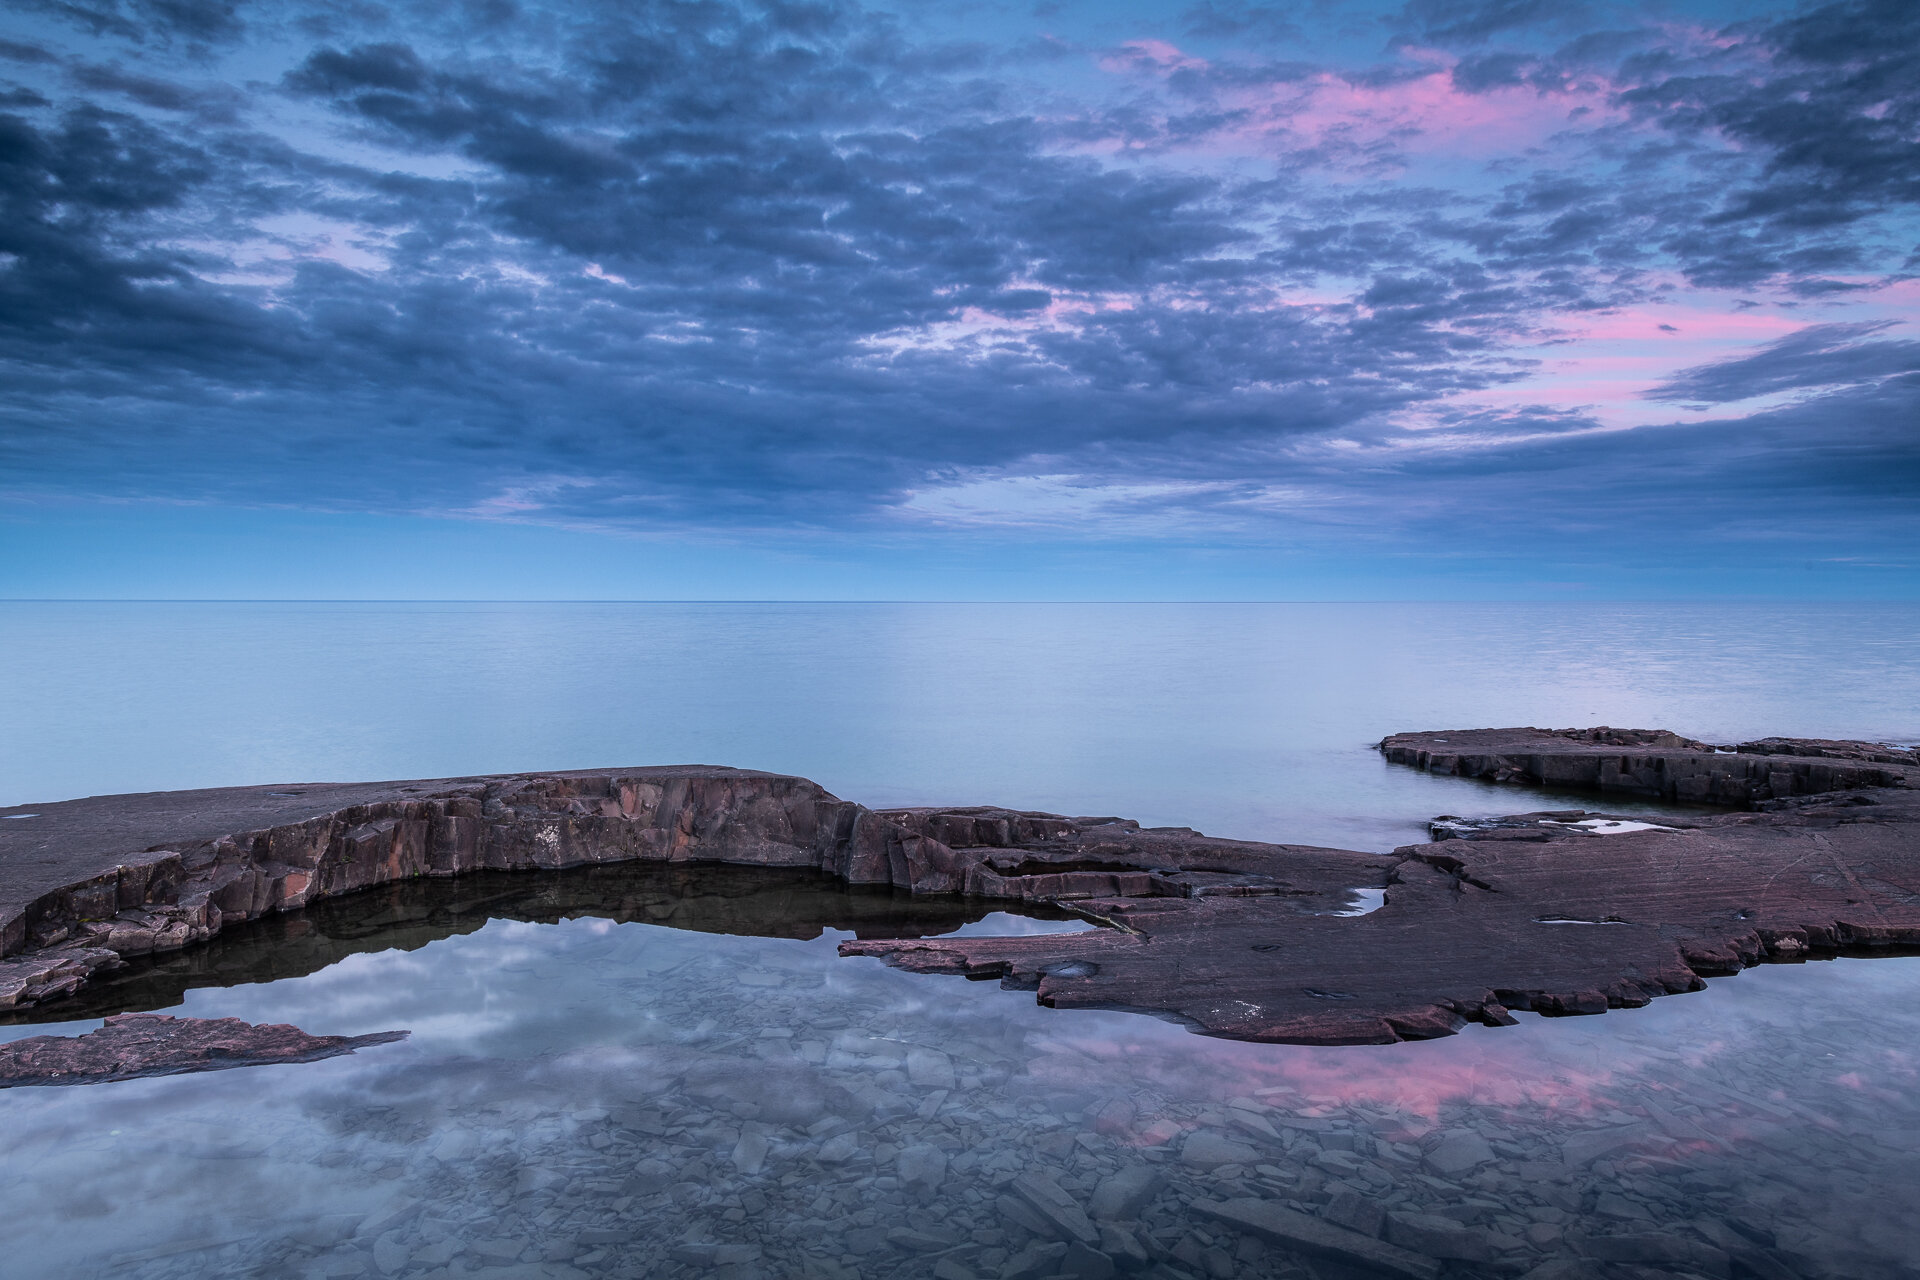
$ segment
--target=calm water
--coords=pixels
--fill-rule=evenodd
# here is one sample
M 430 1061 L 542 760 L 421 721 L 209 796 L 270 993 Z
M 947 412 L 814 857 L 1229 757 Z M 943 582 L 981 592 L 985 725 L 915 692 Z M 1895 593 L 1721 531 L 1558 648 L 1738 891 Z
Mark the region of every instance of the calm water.
M 1213 1042 L 1144 1016 L 1038 1009 L 1029 995 L 837 957 L 834 944 L 856 932 L 1052 927 L 798 880 L 717 873 L 604 881 L 573 872 L 497 891 L 463 883 L 398 889 L 262 925 L 143 976 L 125 1004 L 348 1034 L 408 1028 L 412 1039 L 324 1062 L 98 1086 L 0 1091 L 0 1274 L 27 1276 L 1041 1277 L 1134 1270 L 1161 1277 L 1364 1275 L 1222 1227 L 1205 1204 L 1250 1196 L 1391 1237 L 1465 1275 L 1722 1275 L 1913 1277 L 1920 1252 L 1920 960 L 1773 966 L 1638 1010 L 1373 1049 L 1308 1049 Z M 0 803 L 149 788 L 703 760 L 801 773 L 866 803 L 990 802 L 1190 824 L 1215 833 L 1385 848 L 1419 838 L 1427 816 L 1528 808 L 1529 795 L 1386 769 L 1364 745 L 1395 729 L 1511 723 L 1658 725 L 1717 740 L 1770 732 L 1920 738 L 1920 609 L 1912 607 L 1013 606 L 0 605 Z M 1052 1198 L 1094 1216 L 1086 1245 L 1036 1207 Z M 0 1027 L 4 1039 L 98 1026 Z

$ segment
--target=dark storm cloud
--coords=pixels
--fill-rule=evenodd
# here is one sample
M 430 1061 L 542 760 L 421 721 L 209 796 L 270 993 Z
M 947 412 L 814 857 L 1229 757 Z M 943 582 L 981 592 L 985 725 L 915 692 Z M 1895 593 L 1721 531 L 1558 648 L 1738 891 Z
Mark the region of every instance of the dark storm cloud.
M 1920 9 L 1901 0 L 1865 0 L 1822 7 L 1804 16 L 1768 27 L 1751 41 L 1767 58 L 1765 74 L 1701 74 L 1695 67 L 1664 77 L 1657 57 L 1643 55 L 1639 69 L 1647 83 L 1624 94 L 1622 99 L 1678 131 L 1713 130 L 1768 156 L 1761 179 L 1736 192 L 1714 219 L 1720 223 L 1770 223 L 1794 229 L 1851 223 L 1880 208 L 1920 200 Z
M 245 30 L 237 0 L 23 0 L 23 7 L 55 15 L 99 35 L 111 35 L 142 43 L 165 43 L 181 41 L 196 45 L 238 39 Z
M 1479 471 L 1497 482 L 1587 464 L 1625 484 L 1592 411 L 1547 405 L 1495 410 L 1450 401 L 1527 378 L 1558 331 L 1582 317 L 1658 298 L 1662 271 L 1824 297 L 1876 284 L 1886 272 L 1853 227 L 1902 201 L 1912 90 L 1899 14 L 1860 6 L 1813 11 L 1707 48 L 1667 49 L 1657 31 L 1567 33 L 1575 13 L 1517 2 L 1416 4 L 1404 20 L 1472 52 L 1450 67 L 1389 59 L 1339 69 L 1253 57 L 1174 67 L 1154 46 L 1114 55 L 1136 79 L 1106 106 L 1022 78 L 1034 51 L 909 40 L 898 23 L 850 5 L 662 3 L 519 10 L 74 3 L 40 10 L 100 38 L 78 53 L 38 29 L 3 47 L 23 86 L 0 117 L 0 467 L 16 490 L 493 513 L 636 526 L 859 527 L 929 485 L 1051 470 L 1118 484 L 1175 480 L 1224 493 L 1209 514 L 1273 486 L 1312 482 L 1361 507 Z M 1251 128 L 1247 97 L 1337 83 L 1357 90 L 1560 93 L 1598 79 L 1642 124 L 1615 124 L 1453 189 L 1394 179 L 1421 133 L 1279 142 L 1269 171 L 1177 160 Z M 1767 391 L 1825 388 L 1827 400 L 1894 395 L 1914 344 L 1866 328 L 1824 326 L 1747 358 L 1685 371 L 1659 393 L 1678 403 L 1720 403 Z M 1268 7 L 1204 3 L 1178 19 L 1196 35 L 1288 39 Z M 1453 447 L 1372 453 L 1406 411 L 1425 413 Z M 1711 466 L 1711 430 L 1659 436 L 1676 475 Z M 268 76 L 218 73 L 218 49 L 261 36 Z M 1827 124 L 1839 129 L 1832 154 L 1805 145 Z M 1817 420 L 1770 416 L 1768 433 Z M 1827 194 L 1779 203 L 1807 182 Z
M 1425 41 L 1436 44 L 1478 44 L 1502 33 L 1549 23 L 1563 25 L 1580 21 L 1584 16 L 1584 6 L 1561 0 L 1411 0 L 1403 15 Z

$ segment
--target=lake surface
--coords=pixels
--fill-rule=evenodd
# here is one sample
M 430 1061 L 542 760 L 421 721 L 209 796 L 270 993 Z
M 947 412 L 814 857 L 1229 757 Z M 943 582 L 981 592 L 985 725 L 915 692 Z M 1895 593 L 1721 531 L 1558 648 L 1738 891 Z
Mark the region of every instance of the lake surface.
M 388 889 L 256 925 L 133 977 L 120 1007 L 292 1023 L 316 1035 L 409 1029 L 411 1038 L 329 1061 L 93 1086 L 0 1091 L 0 1273 L 33 1276 L 1042 1277 L 1134 1269 L 1156 1277 L 1348 1277 L 1370 1273 L 1275 1246 L 1210 1218 L 1207 1203 L 1249 1197 L 1391 1237 L 1461 1276 L 1804 1276 L 1913 1277 L 1920 1252 L 1920 959 L 1770 966 L 1634 1012 L 1545 1020 L 1420 1044 L 1343 1049 L 1234 1044 L 1131 1013 L 1039 1009 L 1030 993 L 891 970 L 833 949 L 857 933 L 1072 927 L 758 872 L 589 871 Z M 1367 746 L 1393 730 L 1521 723 L 1657 726 L 1719 741 L 1771 733 L 1912 740 L 1920 736 L 1920 608 L 1909 606 L 146 605 L 0 604 L 0 803 L 157 788 L 702 761 L 801 773 L 866 804 L 982 802 L 1191 825 L 1215 834 L 1384 849 L 1424 838 L 1425 819 L 1537 808 L 1536 794 L 1389 769 Z M 57 1023 L 0 1027 L 0 1039 L 91 1030 L 103 1008 Z

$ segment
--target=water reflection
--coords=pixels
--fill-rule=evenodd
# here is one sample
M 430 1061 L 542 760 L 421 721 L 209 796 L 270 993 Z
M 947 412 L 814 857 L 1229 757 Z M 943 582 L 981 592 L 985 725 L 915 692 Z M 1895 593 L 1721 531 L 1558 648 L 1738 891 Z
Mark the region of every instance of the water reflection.
M 1556 1262 L 1561 1276 L 1911 1276 L 1920 1245 L 1906 1202 L 1920 1177 L 1920 963 L 1909 959 L 1765 968 L 1638 1011 L 1522 1024 L 1419 1044 L 1341 1050 L 1206 1040 L 1147 1017 L 1038 1009 L 1029 995 L 837 957 L 833 946 L 852 929 L 949 930 L 959 918 L 716 869 L 636 888 L 617 910 L 582 911 L 562 883 L 470 883 L 458 907 L 396 891 L 277 922 L 311 947 L 297 972 L 276 976 L 263 938 L 205 969 L 246 985 L 192 986 L 178 1013 L 293 1022 L 319 1035 L 411 1026 L 412 1040 L 306 1066 L 0 1095 L 2 1252 L 17 1275 L 429 1277 L 1029 1277 L 1081 1275 L 1337 1277 L 1374 1274 L 1223 1226 L 1204 1210 L 1215 1201 L 1259 1198 L 1398 1246 L 1456 1276 L 1517 1275 Z M 734 930 L 758 909 L 801 912 L 787 936 L 746 936 Z
M 578 918 L 647 923 L 706 933 L 814 940 L 830 928 L 864 938 L 1055 933 L 1098 927 L 1062 910 L 1036 903 L 1018 915 L 991 909 L 981 900 L 907 895 L 894 889 L 852 886 L 818 870 L 627 863 L 550 872 L 482 872 L 466 876 L 393 882 L 289 914 L 269 916 L 226 929 L 204 946 L 136 960 L 59 1003 L 0 1012 L 0 1023 L 35 1023 L 170 1008 L 191 988 L 272 982 L 313 973 L 350 955 L 389 950 L 413 951 L 438 940 L 478 930 L 491 919 L 549 923 Z

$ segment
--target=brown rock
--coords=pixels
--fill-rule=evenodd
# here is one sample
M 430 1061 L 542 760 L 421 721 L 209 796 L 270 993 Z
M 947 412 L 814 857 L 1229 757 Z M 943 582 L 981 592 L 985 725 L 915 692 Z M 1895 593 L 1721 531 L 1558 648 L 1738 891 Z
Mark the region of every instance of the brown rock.
M 916 970 L 1000 979 L 1058 1007 L 1126 1007 L 1175 1014 L 1209 1035 L 1312 1043 L 1377 1043 L 1450 1034 L 1469 1021 L 1510 1025 L 1512 1008 L 1565 1016 L 1633 1006 L 1765 960 L 1920 942 L 1920 767 L 1878 744 L 1765 743 L 1733 753 L 1659 730 L 1479 730 L 1397 735 L 1380 744 L 1389 759 L 1434 772 L 1717 802 L 1746 810 L 1645 824 L 1567 810 L 1439 825 L 1443 839 L 1381 855 L 1210 838 L 1186 829 L 991 808 L 866 810 L 799 778 L 701 766 L 104 797 L 37 807 L 0 830 L 0 1008 L 60 999 L 132 956 L 169 953 L 239 922 L 406 877 L 623 862 L 813 868 L 854 884 L 1060 905 L 1110 928 L 1077 934 L 1000 938 L 862 938 L 841 948 Z M 1385 905 L 1360 917 L 1343 916 L 1357 887 L 1385 889 Z M 927 1088 L 946 1074 L 932 1059 L 909 1065 Z
M 107 1019 L 102 1029 L 76 1037 L 37 1036 L 0 1045 L 0 1088 L 33 1085 L 75 1085 L 283 1063 L 310 1062 L 354 1052 L 358 1048 L 405 1039 L 407 1031 L 392 1031 L 354 1037 L 309 1035 L 290 1025 L 250 1025 L 238 1019 L 195 1019 L 146 1014 L 131 1014 Z

